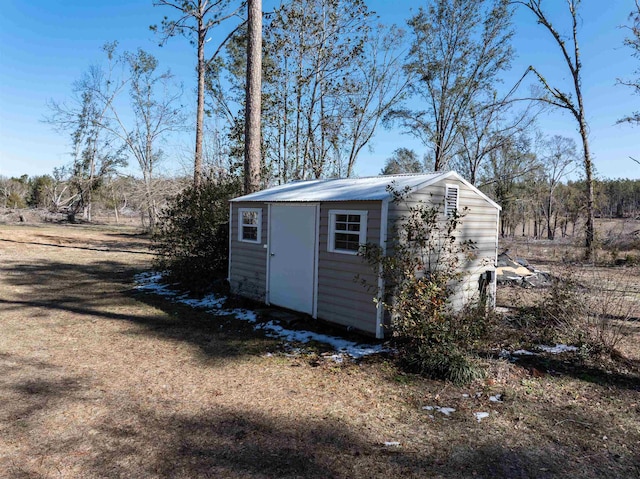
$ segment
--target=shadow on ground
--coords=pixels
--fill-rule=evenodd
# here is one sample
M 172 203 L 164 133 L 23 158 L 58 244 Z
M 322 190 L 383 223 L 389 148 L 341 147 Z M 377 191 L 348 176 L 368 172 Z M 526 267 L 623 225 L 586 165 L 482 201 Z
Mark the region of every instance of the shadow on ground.
M 640 462 L 640 456 L 620 457 L 620 470 L 611 470 L 598 461 L 615 454 L 606 450 L 593 454 L 591 459 L 576 465 L 574 446 L 550 442 L 509 446 L 505 438 L 493 438 L 472 447 L 462 438 L 455 444 L 436 444 L 433 438 L 425 437 L 423 441 L 432 443 L 421 450 L 412 450 L 399 446 L 388 446 L 372 441 L 365 430 L 355 430 L 342 421 L 332 418 L 312 420 L 277 414 L 268 414 L 214 407 L 196 415 L 162 414 L 129 403 L 118 408 L 117 417 L 107 418 L 87 432 L 84 426 L 63 438 L 48 438 L 32 447 L 31 454 L 45 464 L 55 458 L 62 458 L 58 464 L 58 471 L 76 471 L 80 477 L 105 478 L 155 477 L 172 478 L 372 478 L 395 477 L 418 478 L 473 478 L 549 479 L 557 477 L 578 477 L 589 479 L 604 477 L 630 477 L 635 468 Z M 10 473 L 17 477 L 31 473 L 25 466 L 13 464 Z
M 598 365 L 581 362 L 572 353 L 569 359 L 541 355 L 539 356 L 523 356 L 518 358 L 518 365 L 528 369 L 533 368 L 546 373 L 569 376 L 579 380 L 607 387 L 612 387 L 640 392 L 640 365 L 637 361 L 625 359 L 625 363 L 618 361 L 616 368 L 623 366 L 630 366 L 636 371 L 623 372 L 614 370 L 603 365 Z
M 92 241 L 92 246 L 80 245 L 75 244 L 67 237 L 61 236 L 37 235 L 44 241 L 38 242 L 21 241 L 3 238 L 0 238 L 0 242 L 34 246 L 43 246 L 68 250 L 77 250 L 94 251 L 103 253 L 107 252 L 116 253 L 126 253 L 146 255 L 154 255 L 155 253 L 148 251 L 148 243 L 143 241 L 127 239 L 128 240 L 123 242 L 122 237 L 115 248 L 113 241 L 107 240 L 100 241 L 96 240 Z M 123 236 L 128 237 L 129 235 L 118 234 L 119 237 Z
M 15 287 L 21 287 L 29 291 L 18 297 L 0 298 L 0 312 L 25 314 L 27 321 L 40 321 L 45 325 L 56 312 L 74 313 L 77 321 L 89 321 L 110 320 L 128 323 L 135 327 L 126 330 L 124 334 L 148 336 L 187 343 L 198 347 L 204 359 L 237 357 L 243 355 L 263 352 L 269 345 L 273 346 L 275 340 L 265 338 L 263 334 L 255 331 L 251 324 L 237 319 L 232 315 L 218 315 L 177 303 L 157 295 L 141 292 L 132 287 L 131 281 L 138 268 L 115 261 L 98 261 L 88 264 L 77 264 L 60 261 L 40 261 L 34 264 L 7 263 L 0 268 L 4 276 L 4 281 Z

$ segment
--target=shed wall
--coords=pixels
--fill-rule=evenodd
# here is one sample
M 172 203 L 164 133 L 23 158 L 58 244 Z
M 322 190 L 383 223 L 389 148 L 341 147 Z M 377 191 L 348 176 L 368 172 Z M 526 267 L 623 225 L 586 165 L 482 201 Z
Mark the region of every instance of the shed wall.
M 360 201 L 358 202 L 322 202 L 320 208 L 318 282 L 318 294 L 317 315 L 321 319 L 358 329 L 372 334 L 376 334 L 377 310 L 373 299 L 377 292 L 377 277 L 373 270 L 360 256 L 328 252 L 329 218 L 329 211 L 334 209 L 343 210 L 367 210 L 367 242 L 379 244 L 380 239 L 381 201 Z M 367 288 L 359 281 L 364 279 L 371 288 Z M 361 279 L 356 281 L 356 275 Z
M 381 201 L 360 201 L 358 202 L 324 202 L 320 204 L 317 300 L 317 317 L 321 319 L 357 329 L 372 334 L 376 334 L 377 311 L 373 299 L 376 294 L 377 277 L 371 267 L 359 256 L 328 251 L 329 210 L 367 210 L 367 242 L 379 244 L 380 239 Z M 250 202 L 232 203 L 230 272 L 229 279 L 232 290 L 240 295 L 261 301 L 266 300 L 267 250 L 263 245 L 267 244 L 269 227 L 268 208 L 266 204 Z M 238 241 L 238 212 L 239 208 L 258 208 L 262 209 L 261 242 L 256 244 Z M 364 287 L 360 280 L 365 280 L 369 288 Z M 356 281 L 357 275 L 361 279 Z
M 390 236 L 394 225 L 398 225 L 402 216 L 408 213 L 408 205 L 415 206 L 420 200 L 426 204 L 438 205 L 444 215 L 444 202 L 446 185 L 456 185 L 459 189 L 459 209 L 468 208 L 458 227 L 457 232 L 459 241 L 471 239 L 477 248 L 473 251 L 476 259 L 463 265 L 466 275 L 464 280 L 457 290 L 452 299 L 452 306 L 456 309 L 461 308 L 471 300 L 479 298 L 479 284 L 481 274 L 487 271 L 495 271 L 498 235 L 497 230 L 499 211 L 496 207 L 463 183 L 453 178 L 449 178 L 412 193 L 405 203 L 389 203 L 389 218 Z M 495 282 L 490 287 L 490 294 L 495 295 Z
M 230 230 L 231 237 L 230 242 L 230 270 L 229 278 L 231 289 L 239 295 L 259 301 L 264 301 L 266 297 L 266 272 L 267 250 L 263 245 L 267 245 L 268 231 L 268 206 L 262 203 L 246 202 L 237 203 L 231 203 L 232 218 Z M 258 208 L 262 210 L 261 233 L 261 240 L 259 244 L 243 242 L 238 240 L 239 208 Z

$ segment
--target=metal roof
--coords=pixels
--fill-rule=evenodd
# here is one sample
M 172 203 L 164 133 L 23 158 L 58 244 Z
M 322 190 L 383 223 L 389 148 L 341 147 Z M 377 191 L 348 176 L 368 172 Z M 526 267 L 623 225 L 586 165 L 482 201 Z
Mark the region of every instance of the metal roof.
M 329 179 L 298 181 L 277 186 L 233 199 L 232 202 L 285 202 L 360 201 L 383 200 L 391 196 L 387 188 L 391 184 L 394 189 L 400 191 L 406 189 L 414 191 L 446 178 L 454 178 L 464 183 L 496 207 L 501 207 L 453 171 L 427 174 L 403 175 L 394 175 L 358 178 Z
M 277 186 L 237 198 L 231 201 L 290 202 L 328 201 L 351 201 L 382 200 L 391 196 L 386 186 L 393 185 L 395 189 L 400 190 L 408 187 L 412 190 L 418 188 L 436 178 L 443 176 L 443 172 L 432 174 L 406 175 L 395 175 L 359 178 L 330 179 L 299 181 Z

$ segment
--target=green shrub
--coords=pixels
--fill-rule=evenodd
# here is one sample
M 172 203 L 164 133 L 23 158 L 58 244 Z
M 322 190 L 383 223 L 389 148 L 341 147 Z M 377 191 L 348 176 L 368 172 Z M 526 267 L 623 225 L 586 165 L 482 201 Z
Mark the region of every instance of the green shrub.
M 465 385 L 477 379 L 484 377 L 484 371 L 471 360 L 467 354 L 455 348 L 449 349 L 443 346 L 434 346 L 424 342 L 416 345 L 415 349 L 405 351 L 401 359 L 401 363 L 407 371 L 413 372 L 434 379 L 447 380 L 457 385 Z
M 467 356 L 471 344 L 484 331 L 483 308 L 469 308 L 460 312 L 454 312 L 451 307 L 452 296 L 465 277 L 463 266 L 474 259 L 473 251 L 475 247 L 472 241 L 458 238 L 457 229 L 465 213 L 456 212 L 447 218 L 443 218 L 441 208 L 421 202 L 410 204 L 405 201 L 403 194 L 392 191 L 395 202 L 405 202 L 408 212 L 390 237 L 394 239 L 387 245 L 391 254 L 386 254 L 379 245 L 369 244 L 364 246 L 359 253 L 385 280 L 387 297 L 375 299 L 383 304 L 390 314 L 392 338 L 400 355 L 400 364 L 408 370 L 428 377 L 450 380 L 458 384 L 468 382 L 482 375 Z
M 198 189 L 191 186 L 175 197 L 161 214 L 156 232 L 153 237 L 153 248 L 156 253 L 156 267 L 165 272 L 168 280 L 177 283 L 182 287 L 196 293 L 202 293 L 210 289 L 212 284 L 226 277 L 228 269 L 229 217 L 229 200 L 237 196 L 241 190 L 241 181 L 234 177 L 219 178 L 215 177 L 205 177 Z

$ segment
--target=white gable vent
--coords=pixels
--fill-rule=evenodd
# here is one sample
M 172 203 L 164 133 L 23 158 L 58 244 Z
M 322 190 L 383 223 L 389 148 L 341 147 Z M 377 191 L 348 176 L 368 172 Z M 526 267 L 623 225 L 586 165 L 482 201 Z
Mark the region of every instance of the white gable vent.
M 453 212 L 458 209 L 459 187 L 456 185 L 446 185 L 445 200 L 445 216 L 449 217 L 452 216 Z

